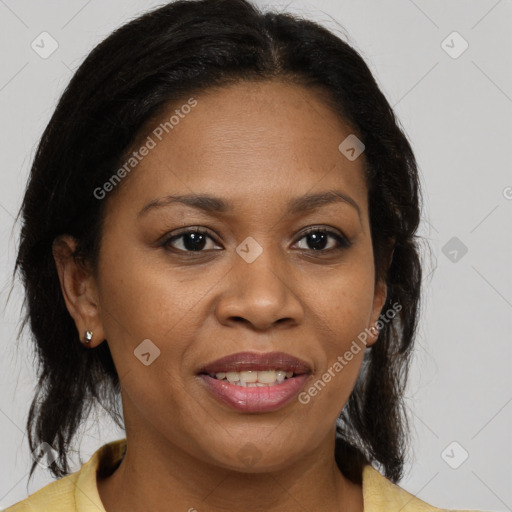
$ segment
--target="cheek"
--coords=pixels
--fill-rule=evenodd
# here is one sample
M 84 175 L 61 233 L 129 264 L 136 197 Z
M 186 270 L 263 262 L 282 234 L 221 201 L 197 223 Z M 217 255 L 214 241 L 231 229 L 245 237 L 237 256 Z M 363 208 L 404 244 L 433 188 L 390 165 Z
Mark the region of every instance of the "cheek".
M 315 286 L 309 287 L 315 291 L 310 296 L 309 302 L 315 313 L 315 318 L 318 323 L 317 327 L 323 330 L 323 339 L 328 342 L 330 348 L 340 350 L 363 330 L 368 327 L 373 307 L 374 287 L 372 268 L 361 264 L 356 264 L 343 268 L 334 270 L 324 277 L 315 280 Z
M 125 243 L 122 251 L 114 249 L 111 244 L 106 243 L 100 264 L 100 275 L 102 304 L 107 314 L 106 323 L 122 338 L 126 335 L 133 341 L 153 336 L 161 338 L 167 333 L 171 334 L 173 328 L 198 306 L 209 284 L 208 274 L 203 275 L 204 279 L 190 279 L 193 270 L 189 267 L 182 270 L 173 266 L 162 264 L 163 260 L 154 248 L 150 253 Z M 114 336 L 110 336 L 114 342 Z
M 144 365 L 137 353 L 144 349 L 143 341 L 149 349 L 152 370 L 153 374 L 159 363 L 169 372 L 177 374 L 193 335 L 197 330 L 201 321 L 201 298 L 209 285 L 203 281 L 182 279 L 183 274 L 170 267 L 166 268 L 152 264 L 148 258 L 128 248 L 122 252 L 109 250 L 109 246 L 105 244 L 105 251 L 100 266 L 101 300 L 102 320 L 109 346 L 120 375 L 130 373 L 144 379 Z M 161 363 L 165 359 L 165 366 Z
M 319 334 L 318 339 L 322 346 L 321 366 L 316 369 L 316 375 L 299 400 L 305 406 L 324 411 L 325 415 L 320 412 L 314 414 L 315 417 L 328 419 L 340 413 L 355 385 L 367 347 L 362 340 L 369 325 L 373 304 L 373 273 L 362 263 L 345 269 L 333 271 L 330 278 L 316 282 L 324 286 L 316 287 L 315 295 L 310 299 L 311 308 L 314 308 L 313 321 L 317 323 L 315 329 Z
M 106 256 L 114 257 L 106 251 L 104 263 L 102 278 L 102 318 L 106 336 L 120 379 L 123 392 L 127 399 L 123 401 L 126 417 L 134 418 L 141 414 L 158 429 L 169 430 L 169 425 L 173 425 L 172 432 L 181 432 L 181 423 L 186 424 L 189 434 L 197 428 L 194 422 L 184 418 L 200 415 L 199 405 L 191 399 L 185 384 L 184 368 L 189 366 L 189 351 L 203 320 L 201 298 L 209 287 L 205 281 L 181 279 L 179 272 L 153 265 L 145 259 L 127 250 L 116 257 L 114 265 Z M 162 412 L 163 403 L 168 412 Z M 188 439 L 184 435 L 183 444 Z

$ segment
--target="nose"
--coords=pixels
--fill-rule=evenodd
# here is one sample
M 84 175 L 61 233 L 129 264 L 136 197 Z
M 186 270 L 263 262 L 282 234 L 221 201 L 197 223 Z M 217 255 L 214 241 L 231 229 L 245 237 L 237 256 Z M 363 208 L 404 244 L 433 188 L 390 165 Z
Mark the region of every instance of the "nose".
M 290 327 L 302 323 L 304 313 L 302 304 L 297 292 L 298 285 L 284 262 L 277 261 L 277 256 L 269 250 L 264 250 L 260 256 L 250 264 L 236 254 L 233 267 L 224 278 L 221 293 L 216 304 L 216 314 L 219 321 L 224 325 L 245 324 L 254 330 L 261 331 L 278 326 L 282 328 Z

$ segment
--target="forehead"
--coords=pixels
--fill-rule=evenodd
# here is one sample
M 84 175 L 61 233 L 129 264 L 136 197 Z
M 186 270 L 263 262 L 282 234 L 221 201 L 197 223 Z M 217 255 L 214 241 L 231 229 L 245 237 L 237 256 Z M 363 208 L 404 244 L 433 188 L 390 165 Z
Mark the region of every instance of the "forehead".
M 309 88 L 281 81 L 259 82 L 245 82 L 208 90 L 168 106 L 158 118 L 148 123 L 134 150 L 146 143 L 153 148 L 139 161 L 122 187 L 122 196 L 131 201 L 150 200 L 155 194 L 170 193 L 203 193 L 255 201 L 260 199 L 259 194 L 272 190 L 278 198 L 284 194 L 283 199 L 315 191 L 336 188 L 349 191 L 365 205 L 366 193 L 363 165 L 364 155 L 351 162 L 339 150 L 340 143 L 353 133 L 349 125 L 329 107 L 320 89 Z

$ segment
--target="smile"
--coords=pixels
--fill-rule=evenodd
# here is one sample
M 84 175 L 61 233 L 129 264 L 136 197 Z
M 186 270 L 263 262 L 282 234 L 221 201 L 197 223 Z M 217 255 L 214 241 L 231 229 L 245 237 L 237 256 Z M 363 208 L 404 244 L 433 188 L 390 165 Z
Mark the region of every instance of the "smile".
M 214 398 L 236 410 L 249 413 L 258 413 L 275 411 L 288 405 L 303 389 L 312 372 L 310 365 L 300 359 L 281 352 L 273 352 L 264 354 L 252 352 L 244 352 L 225 357 L 202 367 L 197 374 L 208 391 Z
M 252 371 L 230 372 L 221 372 L 214 374 L 209 374 L 209 376 L 218 380 L 228 382 L 232 384 L 244 387 L 265 387 L 279 384 L 293 377 L 294 373 L 290 371 L 278 370 L 265 370 L 263 371 Z

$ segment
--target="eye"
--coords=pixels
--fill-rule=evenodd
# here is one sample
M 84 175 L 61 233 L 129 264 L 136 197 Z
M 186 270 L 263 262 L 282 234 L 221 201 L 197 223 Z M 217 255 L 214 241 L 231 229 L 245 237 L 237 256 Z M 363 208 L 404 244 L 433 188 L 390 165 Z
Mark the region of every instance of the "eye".
M 298 247 L 301 249 L 308 251 L 328 252 L 332 250 L 347 248 L 353 244 L 346 237 L 334 231 L 323 228 L 313 227 L 305 231 L 297 243 L 304 239 L 309 247 Z M 208 241 L 215 242 L 213 238 L 207 231 L 197 228 L 193 229 L 188 229 L 165 239 L 161 245 L 166 248 L 174 249 L 179 252 L 206 252 L 204 251 L 215 249 L 215 245 L 208 247 Z M 332 242 L 328 248 L 328 244 L 329 239 L 334 240 L 334 248 Z
M 207 245 L 208 239 L 213 242 L 213 238 L 205 231 L 198 228 L 194 229 L 190 229 L 174 235 L 166 239 L 161 245 L 166 248 L 170 247 L 182 252 L 205 252 L 204 250 Z M 176 247 L 176 245 L 180 245 L 182 247 Z M 176 240 L 180 243 L 175 244 Z M 205 250 L 212 249 L 211 247 Z
M 327 229 L 314 227 L 308 229 L 298 242 L 306 238 L 306 244 L 310 244 L 311 248 L 303 247 L 298 247 L 305 250 L 327 252 L 331 250 L 335 250 L 349 247 L 353 244 L 346 237 L 334 231 Z M 329 238 L 334 239 L 335 242 L 334 247 L 327 247 Z M 336 242 L 338 245 L 336 248 Z

